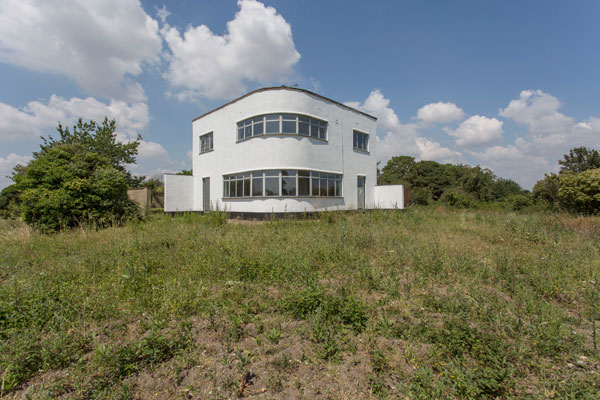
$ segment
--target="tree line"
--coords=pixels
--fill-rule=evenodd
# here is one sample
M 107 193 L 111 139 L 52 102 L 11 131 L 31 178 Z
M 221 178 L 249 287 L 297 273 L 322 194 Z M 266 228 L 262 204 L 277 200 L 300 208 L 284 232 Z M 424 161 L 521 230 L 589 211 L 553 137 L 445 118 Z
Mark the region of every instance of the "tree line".
M 558 162 L 561 167 L 559 173 L 546 174 L 544 178 L 536 183 L 531 192 L 525 190 L 515 181 L 498 177 L 490 170 L 479 166 L 472 167 L 467 165 L 443 164 L 433 161 L 416 161 L 412 156 L 394 156 L 378 173 L 378 184 L 405 184 L 410 190 L 410 201 L 414 204 L 424 205 L 438 203 L 461 208 L 494 206 L 511 208 L 517 210 L 528 208 L 548 209 L 554 211 L 564 211 L 589 215 L 600 213 L 600 151 L 585 147 L 575 147 Z

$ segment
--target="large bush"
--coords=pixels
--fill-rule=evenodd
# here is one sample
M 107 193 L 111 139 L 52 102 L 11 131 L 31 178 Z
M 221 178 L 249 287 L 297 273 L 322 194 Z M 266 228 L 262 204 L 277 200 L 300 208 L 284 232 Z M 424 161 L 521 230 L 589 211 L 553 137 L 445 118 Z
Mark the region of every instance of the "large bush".
M 595 214 L 600 212 L 600 168 L 596 168 L 579 173 L 564 173 L 559 175 L 560 183 L 560 187 L 558 191 L 558 196 L 561 206 L 565 209 L 572 212 L 587 214 Z
M 39 152 L 35 153 L 31 162 L 13 175 L 15 191 L 19 193 L 19 210 L 25 222 L 44 232 L 51 232 L 66 228 L 85 225 L 97 227 L 119 224 L 136 214 L 137 208 L 127 195 L 128 184 L 134 180 L 125 169 L 125 164 L 134 162 L 139 140 L 126 144 L 119 143 L 116 138 L 114 121 L 105 120 L 101 125 L 92 121 L 85 123 L 80 120 L 71 131 L 58 126 L 59 139 L 50 138 L 45 140 Z

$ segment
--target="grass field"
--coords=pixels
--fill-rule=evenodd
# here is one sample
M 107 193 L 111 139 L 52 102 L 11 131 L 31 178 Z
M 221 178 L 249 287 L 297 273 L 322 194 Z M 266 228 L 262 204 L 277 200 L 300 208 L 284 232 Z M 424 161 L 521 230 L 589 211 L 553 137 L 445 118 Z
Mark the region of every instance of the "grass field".
M 316 219 L 226 222 L 221 213 L 172 217 L 157 215 L 144 222 L 100 231 L 78 230 L 50 236 L 40 235 L 19 224 L 0 220 L 0 392 L 8 398 L 138 398 L 142 399 L 299 398 L 347 399 L 378 398 L 580 398 L 600 398 L 600 263 L 600 218 L 418 208 L 402 212 L 326 213 Z

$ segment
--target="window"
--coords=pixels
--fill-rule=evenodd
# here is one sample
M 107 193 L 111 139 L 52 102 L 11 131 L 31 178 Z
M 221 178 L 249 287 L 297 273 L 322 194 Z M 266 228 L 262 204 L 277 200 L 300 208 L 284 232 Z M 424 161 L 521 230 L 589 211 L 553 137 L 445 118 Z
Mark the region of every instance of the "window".
M 298 135 L 310 137 L 323 140 L 327 140 L 327 122 L 312 117 L 295 114 L 268 114 L 266 115 L 256 116 L 237 123 L 238 129 L 237 140 L 241 141 L 252 137 L 264 135 Z
M 223 176 L 223 198 L 259 197 L 342 197 L 342 175 L 317 171 L 301 170 L 266 170 L 262 171 L 255 171 Z
M 368 151 L 368 143 L 369 135 L 365 133 L 364 133 L 354 130 L 353 133 L 353 148 L 357 150 L 359 150 Z
M 211 132 L 200 136 L 200 154 L 208 152 L 213 150 L 213 133 Z

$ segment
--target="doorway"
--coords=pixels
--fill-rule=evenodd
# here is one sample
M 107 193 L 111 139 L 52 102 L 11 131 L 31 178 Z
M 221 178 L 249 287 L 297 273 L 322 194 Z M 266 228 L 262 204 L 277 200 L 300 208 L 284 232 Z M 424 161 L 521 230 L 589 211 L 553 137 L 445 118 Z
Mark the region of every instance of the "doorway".
M 205 177 L 204 179 L 203 177 L 203 211 L 205 212 L 210 211 L 210 179 L 209 177 Z
M 365 182 L 366 178 L 363 176 L 357 176 L 357 209 L 362 210 L 366 209 L 365 208 Z

